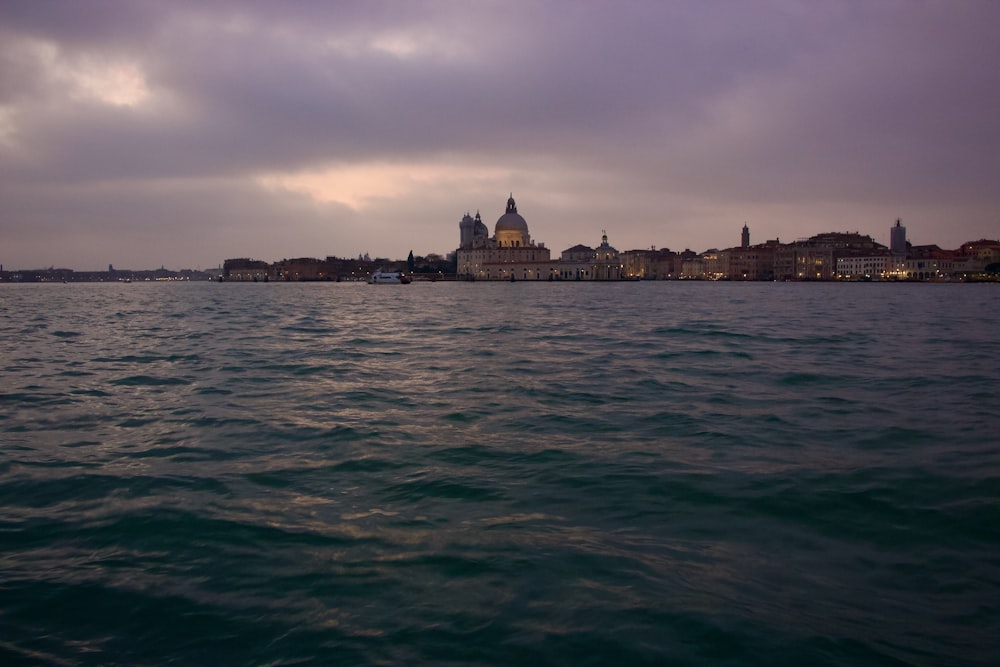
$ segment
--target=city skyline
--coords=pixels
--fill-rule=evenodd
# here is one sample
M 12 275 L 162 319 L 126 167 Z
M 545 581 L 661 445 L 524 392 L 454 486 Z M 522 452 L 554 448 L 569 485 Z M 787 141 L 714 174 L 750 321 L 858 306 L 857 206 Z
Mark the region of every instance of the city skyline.
M 492 226 L 511 190 L 542 243 L 555 252 L 581 242 L 594 246 L 605 228 L 617 248 L 706 249 L 739 245 L 741 227 L 748 223 L 755 243 L 777 238 L 785 242 L 829 231 L 859 231 L 888 246 L 890 224 L 902 217 L 911 243 L 956 248 L 965 241 L 1000 237 L 1000 130 L 994 116 L 1000 105 L 1000 46 L 991 34 L 1000 20 L 1000 3 L 971 0 L 957 3 L 906 2 L 797 4 L 780 2 L 558 3 L 212 3 L 5 3 L 0 10 L 0 262 L 5 268 L 214 267 L 227 257 L 384 256 L 443 254 L 456 249 L 458 223 L 468 210 Z
M 197 266 L 182 262 L 168 267 L 162 264 L 158 267 L 133 265 L 115 267 L 111 264 L 104 268 L 94 268 L 80 269 L 76 267 L 50 264 L 27 267 L 0 264 L 0 268 L 8 272 L 56 269 L 97 273 L 105 271 L 114 272 L 197 271 L 209 271 L 221 268 L 225 261 L 235 259 L 236 255 L 230 255 L 213 265 Z M 794 239 L 766 239 L 755 236 L 746 224 L 738 230 L 740 238 L 736 243 L 721 243 L 698 249 L 661 246 L 654 244 L 637 247 L 617 247 L 618 252 L 643 251 L 652 249 L 667 250 L 676 253 L 692 252 L 699 256 L 722 250 L 734 250 L 746 245 L 755 246 L 777 242 L 783 246 L 809 240 L 813 237 L 802 237 Z M 864 230 L 826 230 L 812 236 L 821 236 L 825 234 L 856 234 L 870 239 L 883 247 L 887 253 L 891 244 L 892 227 L 887 227 L 884 241 L 879 239 L 880 235 Z M 907 235 L 906 226 L 902 227 L 905 246 L 938 247 L 944 251 L 958 251 L 962 245 L 979 241 L 992 241 L 996 243 L 999 239 L 967 239 L 954 247 L 943 246 L 933 242 L 922 244 L 913 243 Z M 301 259 L 322 259 L 318 256 L 300 253 L 281 257 L 259 256 L 247 256 L 240 259 L 271 263 Z M 358 253 L 357 258 L 367 262 L 387 261 L 392 262 L 406 262 L 406 256 L 396 256 L 375 252 Z M 458 247 L 437 252 L 432 251 L 415 255 L 422 259 L 438 257 L 444 259 L 453 258 Z M 338 253 L 329 253 L 324 256 L 331 259 L 354 260 L 356 255 Z M 555 255 L 573 248 L 552 248 L 543 242 L 539 242 Z M 582 240 L 572 246 L 593 249 L 586 240 Z M 604 242 L 608 241 L 607 230 L 601 230 Z M 898 231 L 901 218 L 893 222 Z M 412 249 L 406 255 L 414 256 Z M 494 229 L 491 223 L 487 229 Z

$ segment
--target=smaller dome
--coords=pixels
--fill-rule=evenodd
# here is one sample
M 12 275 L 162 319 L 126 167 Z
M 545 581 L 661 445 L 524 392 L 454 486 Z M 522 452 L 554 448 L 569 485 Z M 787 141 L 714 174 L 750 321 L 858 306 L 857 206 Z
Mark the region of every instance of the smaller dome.
M 489 235 L 487 226 L 482 222 L 481 217 L 478 211 L 477 212 L 474 223 L 474 236 L 477 237 L 487 238 Z

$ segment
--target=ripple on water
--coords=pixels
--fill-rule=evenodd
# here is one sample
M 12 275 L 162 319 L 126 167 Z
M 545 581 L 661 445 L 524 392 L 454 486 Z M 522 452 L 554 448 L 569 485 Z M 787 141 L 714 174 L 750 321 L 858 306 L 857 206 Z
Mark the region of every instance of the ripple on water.
M 388 291 L 346 284 L 73 285 L 71 293 L 42 286 L 4 286 L 0 397 L 0 660 L 17 664 L 322 664 L 331 661 L 356 664 L 993 664 L 1000 650 L 999 475 L 996 341 L 1000 313 L 978 292 L 893 284 L 891 297 L 842 285 L 640 283 L 622 284 L 435 284 Z

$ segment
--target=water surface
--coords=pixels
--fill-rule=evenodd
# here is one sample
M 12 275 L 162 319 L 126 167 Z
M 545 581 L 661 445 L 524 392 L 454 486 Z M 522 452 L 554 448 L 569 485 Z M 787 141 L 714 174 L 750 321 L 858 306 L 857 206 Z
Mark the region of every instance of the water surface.
M 995 665 L 1000 651 L 1000 334 L 1000 302 L 994 285 L 630 283 L 608 284 L 132 284 L 0 286 L 0 660 L 5 664 L 362 664 Z

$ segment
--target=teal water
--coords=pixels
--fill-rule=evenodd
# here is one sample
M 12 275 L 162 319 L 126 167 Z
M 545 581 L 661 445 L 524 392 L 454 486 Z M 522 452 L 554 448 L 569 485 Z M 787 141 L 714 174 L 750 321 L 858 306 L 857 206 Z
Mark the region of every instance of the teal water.
M 1000 654 L 1000 296 L 993 285 L 633 283 L 621 284 L 138 284 L 123 285 L 21 285 L 0 287 L 0 665 L 402 665 L 997 665 Z

